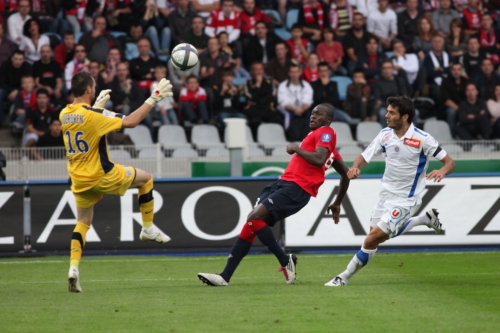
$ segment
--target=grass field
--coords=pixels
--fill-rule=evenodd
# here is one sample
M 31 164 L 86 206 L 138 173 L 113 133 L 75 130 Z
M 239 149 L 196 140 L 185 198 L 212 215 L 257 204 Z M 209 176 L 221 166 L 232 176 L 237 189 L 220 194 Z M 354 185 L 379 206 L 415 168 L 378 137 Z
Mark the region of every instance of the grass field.
M 297 284 L 286 286 L 282 273 L 277 272 L 279 265 L 274 257 L 267 255 L 251 255 L 244 259 L 228 287 L 207 287 L 197 280 L 197 272 L 220 272 L 225 263 L 225 257 L 167 257 L 163 256 L 105 257 L 85 257 L 80 267 L 83 294 L 72 294 L 67 291 L 66 275 L 68 270 L 68 259 L 61 257 L 0 260 L 0 332 L 266 332 L 394 332 L 500 332 L 500 252 L 480 252 L 378 253 L 370 264 L 351 280 L 348 286 L 340 288 L 327 288 L 322 285 L 344 269 L 352 254 L 330 255 L 299 255 Z

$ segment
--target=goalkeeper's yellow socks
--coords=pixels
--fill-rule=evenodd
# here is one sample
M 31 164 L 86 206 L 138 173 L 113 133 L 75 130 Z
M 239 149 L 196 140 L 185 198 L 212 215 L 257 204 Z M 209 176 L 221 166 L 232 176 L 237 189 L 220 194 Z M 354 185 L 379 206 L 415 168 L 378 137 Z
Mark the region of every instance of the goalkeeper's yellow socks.
M 70 266 L 78 268 L 82 255 L 82 251 L 86 241 L 86 234 L 91 227 L 81 222 L 77 222 L 76 226 L 73 232 L 71 243 L 70 258 Z
M 142 219 L 143 228 L 147 229 L 153 226 L 154 214 L 154 209 L 153 186 L 153 177 L 151 177 L 149 181 L 141 187 L 138 190 L 139 195 L 138 199 L 139 203 L 139 208 L 141 213 Z

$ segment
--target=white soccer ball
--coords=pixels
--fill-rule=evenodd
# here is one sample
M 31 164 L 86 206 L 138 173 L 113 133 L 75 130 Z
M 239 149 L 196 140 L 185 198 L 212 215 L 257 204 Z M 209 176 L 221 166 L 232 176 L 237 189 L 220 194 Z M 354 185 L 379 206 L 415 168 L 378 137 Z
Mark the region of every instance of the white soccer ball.
M 186 43 L 181 43 L 174 48 L 171 53 L 171 61 L 174 67 L 175 68 L 182 71 L 187 71 L 195 67 L 198 62 L 198 53 L 196 49 L 193 45 Z

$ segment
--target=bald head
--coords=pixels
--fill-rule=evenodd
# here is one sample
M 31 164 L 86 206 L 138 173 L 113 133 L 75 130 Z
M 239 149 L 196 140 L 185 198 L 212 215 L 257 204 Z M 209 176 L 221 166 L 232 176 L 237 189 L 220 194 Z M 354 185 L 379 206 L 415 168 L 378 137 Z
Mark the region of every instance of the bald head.
M 333 121 L 334 113 L 334 108 L 331 104 L 325 103 L 317 105 L 315 109 L 316 109 L 325 113 L 326 118 L 330 118 L 330 121 Z

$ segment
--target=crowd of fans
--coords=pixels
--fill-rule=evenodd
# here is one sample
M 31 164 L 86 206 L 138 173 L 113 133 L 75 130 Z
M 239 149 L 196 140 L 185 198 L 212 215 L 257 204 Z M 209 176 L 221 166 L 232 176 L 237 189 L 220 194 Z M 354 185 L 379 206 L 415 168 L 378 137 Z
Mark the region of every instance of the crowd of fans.
M 262 121 L 283 124 L 290 140 L 301 140 L 307 131 L 311 108 L 320 103 L 331 103 L 335 108 L 335 120 L 352 124 L 358 121 L 378 121 L 385 127 L 385 102 L 388 96 L 405 95 L 413 97 L 418 110 L 415 123 L 433 117 L 447 121 L 454 137 L 468 140 L 500 137 L 500 17 L 500 0 L 404 0 L 396 2 L 385 0 L 122 0 L 0 0 L 0 124 L 12 126 L 13 131 L 25 132 L 24 145 L 61 145 L 57 112 L 73 101 L 70 78 L 77 73 L 88 70 L 96 80 L 98 94 L 102 89 L 112 89 L 111 99 L 106 108 L 125 114 L 132 112 L 144 101 L 154 82 L 166 77 L 173 83 L 175 95 L 159 104 L 144 121 L 154 137 L 157 127 L 162 124 L 180 124 L 188 128 L 194 124 L 210 123 L 223 127 L 223 119 L 229 117 L 245 117 L 254 134 Z M 195 45 L 199 53 L 199 65 L 187 72 L 176 70 L 168 60 L 169 51 L 181 41 Z M 348 76 L 352 83 L 341 87 L 344 98 L 339 98 L 339 86 L 331 77 Z M 287 12 L 298 11 L 296 20 Z M 290 32 L 283 29 L 289 24 Z

